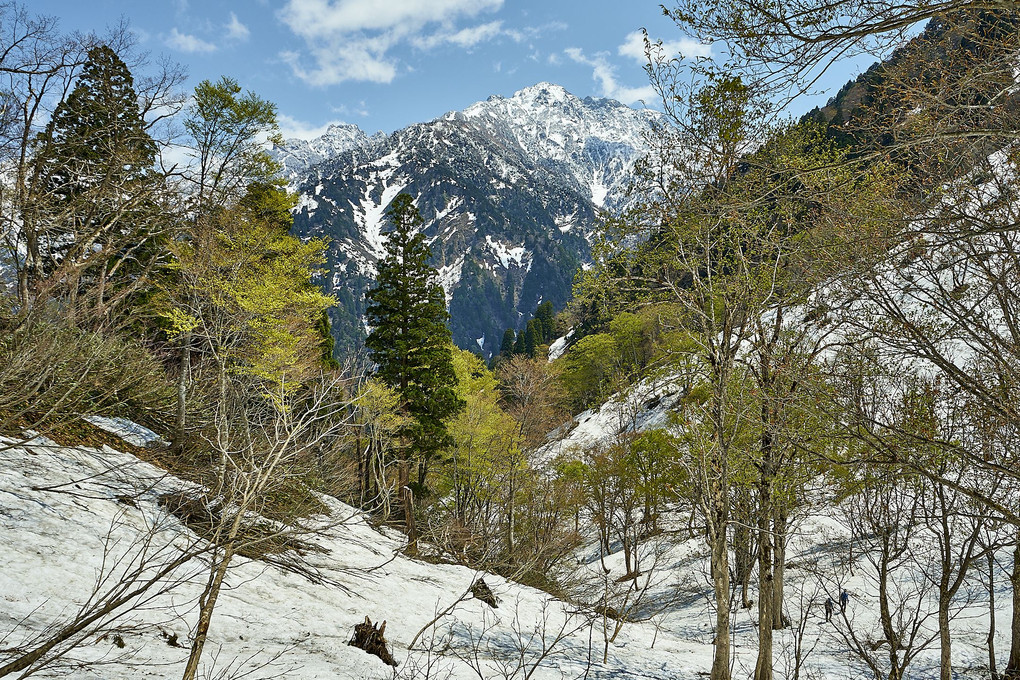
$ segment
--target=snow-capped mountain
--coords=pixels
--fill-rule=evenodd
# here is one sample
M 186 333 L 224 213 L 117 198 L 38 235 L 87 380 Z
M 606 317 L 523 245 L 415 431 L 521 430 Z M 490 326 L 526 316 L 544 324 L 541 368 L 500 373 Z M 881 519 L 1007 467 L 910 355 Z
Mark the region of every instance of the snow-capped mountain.
M 619 210 L 624 204 L 623 196 L 636 159 L 645 145 L 643 136 L 658 113 L 648 110 L 635 110 L 611 99 L 577 98 L 559 86 L 545 82 L 520 91 L 510 98 L 494 96 L 469 107 L 462 112 L 446 114 L 448 118 L 462 117 L 475 123 L 488 133 L 511 138 L 531 156 L 574 179 L 581 190 L 600 208 Z
M 386 136 L 380 131 L 370 137 L 355 124 L 330 124 L 323 135 L 311 140 L 292 138 L 285 140 L 284 144 L 273 149 L 274 158 L 283 165 L 285 176 L 293 182 L 299 181 L 310 168 L 328 159 L 334 158 L 344 153 L 380 140 Z
M 658 114 L 632 109 L 610 99 L 578 98 L 557 85 L 541 83 L 506 98 L 496 96 L 428 122 L 410 126 L 387 136 L 368 137 L 354 126 L 334 126 L 323 138 L 299 144 L 278 155 L 290 174 L 302 195 L 294 226 L 299 236 L 328 236 L 331 242 L 325 288 L 341 298 L 343 308 L 334 315 L 334 330 L 341 344 L 357 344 L 363 334 L 364 291 L 370 286 L 385 240 L 387 206 L 398 193 L 409 192 L 416 200 L 449 303 L 454 341 L 463 348 L 480 348 L 486 356 L 497 351 L 504 329 L 521 327 L 540 301 L 551 300 L 558 310 L 568 301 L 576 271 L 590 256 L 589 239 L 603 209 L 615 213 L 625 207 L 625 191 L 644 146 L 643 137 Z

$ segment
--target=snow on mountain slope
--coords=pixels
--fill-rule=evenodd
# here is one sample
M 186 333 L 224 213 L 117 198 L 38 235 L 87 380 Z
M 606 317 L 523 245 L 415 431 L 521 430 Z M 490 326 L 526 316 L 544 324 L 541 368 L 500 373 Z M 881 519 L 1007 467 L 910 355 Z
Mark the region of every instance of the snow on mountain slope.
M 283 166 L 284 176 L 296 185 L 309 168 L 326 160 L 377 141 L 383 136 L 381 132 L 370 137 L 356 125 L 342 123 L 329 125 L 325 133 L 319 137 L 311 140 L 293 138 L 285 140 L 281 146 L 274 146 L 272 154 Z
M 464 594 L 478 574 L 464 567 L 415 561 L 400 554 L 401 536 L 373 528 L 359 512 L 325 497 L 335 519 L 348 520 L 314 541 L 326 552 L 305 557 L 322 578 L 317 583 L 290 572 L 238 557 L 213 618 L 206 678 L 233 663 L 260 678 L 290 677 L 303 679 L 360 680 L 392 677 L 392 670 L 376 658 L 347 645 L 355 625 L 368 616 L 374 621 L 387 621 L 386 634 L 404 677 L 425 677 L 412 671 L 428 655 L 421 649 L 409 652 L 407 646 L 446 606 L 457 605 L 436 627 L 447 643 L 469 655 L 471 639 L 483 636 L 485 648 L 509 654 L 514 645 L 531 665 L 545 649 L 538 636 L 569 630 L 547 657 L 535 678 L 579 677 L 586 663 L 588 624 L 570 608 L 541 592 L 487 573 L 484 579 L 502 601 L 496 611 Z M 33 445 L 0 439 L 4 464 L 0 470 L 0 634 L 5 648 L 16 647 L 69 614 L 88 599 L 98 577 L 156 527 L 154 543 L 166 547 L 190 532 L 160 510 L 158 496 L 186 485 L 134 456 L 109 449 L 67 448 L 38 439 Z M 180 676 L 188 649 L 166 644 L 174 634 L 184 646 L 196 618 L 195 604 L 203 577 L 202 562 L 194 560 L 173 573 L 180 585 L 97 634 L 90 635 L 57 665 L 36 677 L 127 678 Z M 673 644 L 660 644 L 659 649 L 613 658 L 590 677 L 664 678 Z M 650 628 L 634 626 L 635 635 L 622 637 L 620 647 L 647 648 Z M 466 664 L 451 658 L 442 662 L 456 678 L 478 677 Z M 481 659 L 484 677 L 499 677 L 490 659 Z M 83 664 L 102 661 L 102 665 L 90 670 Z
M 386 136 L 369 137 L 349 126 L 336 129 L 286 155 L 276 152 L 302 196 L 295 217 L 295 232 L 302 237 L 323 236 L 331 240 L 324 286 L 344 299 L 342 308 L 333 313 L 334 331 L 341 346 L 359 345 L 364 292 L 372 281 L 385 233 L 385 210 L 398 191 L 410 192 L 424 220 L 423 228 L 433 252 L 433 266 L 443 271 L 454 341 L 463 348 L 476 347 L 477 338 L 484 337 L 483 354 L 493 354 L 506 328 L 522 328 L 540 301 L 551 301 L 558 310 L 569 300 L 575 271 L 590 258 L 590 238 L 603 208 L 616 213 L 626 205 L 625 189 L 645 148 L 644 137 L 658 113 L 635 110 L 611 100 L 575 97 L 560 87 L 543 82 L 506 98 L 495 97 L 425 123 L 415 124 Z
M 532 157 L 551 166 L 561 166 L 586 192 L 589 199 L 598 207 L 617 211 L 625 204 L 624 191 L 632 176 L 634 162 L 643 154 L 646 144 L 643 136 L 661 114 L 650 110 L 635 110 L 614 100 L 593 98 L 579 99 L 560 86 L 544 82 L 519 91 L 509 98 L 495 96 L 470 106 L 461 113 L 451 113 L 446 116 L 454 118 L 461 116 L 475 123 L 490 134 L 510 136 Z
M 645 541 L 643 564 L 652 587 L 642 607 L 608 647 L 608 662 L 601 663 L 605 618 L 577 616 L 577 610 L 541 592 L 486 573 L 485 579 L 502 601 L 495 610 L 464 593 L 478 575 L 465 567 L 416 561 L 399 554 L 401 536 L 372 527 L 363 515 L 336 501 L 323 498 L 337 523 L 315 541 L 324 552 L 311 552 L 302 559 L 319 575 L 314 582 L 291 571 L 238 557 L 213 618 L 204 678 L 227 671 L 228 666 L 250 678 L 357 680 L 392 678 L 394 671 L 374 657 L 347 645 L 354 626 L 366 617 L 387 622 L 386 633 L 397 661 L 396 678 L 522 678 L 537 664 L 533 679 L 571 678 L 693 680 L 706 674 L 711 662 L 711 611 L 703 540 L 672 540 L 666 535 Z M 102 575 L 145 536 L 152 535 L 155 548 L 188 544 L 189 531 L 160 510 L 158 495 L 187 485 L 161 470 L 115 450 L 60 447 L 39 438 L 30 443 L 5 440 L 0 475 L 0 611 L 0 663 L 9 651 L 77 610 Z M 788 554 L 786 606 L 795 626 L 776 632 L 776 677 L 791 677 L 799 621 L 804 621 L 801 651 L 808 651 L 800 677 L 865 677 L 866 669 L 850 655 L 838 631 L 848 624 L 870 639 L 878 626 L 872 572 L 857 550 L 856 569 L 848 569 L 846 510 L 829 502 L 807 510 L 797 523 Z M 188 634 L 196 619 L 195 603 L 205 569 L 197 559 L 175 571 L 177 586 L 129 615 L 89 635 L 57 664 L 35 677 L 94 678 L 179 677 L 187 654 Z M 987 598 L 978 587 L 969 587 L 954 606 L 954 663 L 961 679 L 983 677 Z M 750 677 L 756 656 L 755 610 L 737 609 L 734 620 L 734 677 Z M 584 549 L 576 556 L 580 571 L 615 587 L 624 570 L 621 552 L 600 561 Z M 847 622 L 824 623 L 821 602 L 839 586 L 851 593 Z M 911 678 L 937 678 L 938 646 L 930 642 L 914 662 Z M 1008 581 L 1000 571 L 997 615 L 1003 623 L 1010 619 Z M 1000 626 L 996 646 L 1007 650 L 1008 626 Z M 913 573 L 900 576 L 902 586 L 925 576 Z M 931 633 L 934 622 L 929 615 L 922 627 L 923 637 Z M 428 624 L 453 605 L 434 627 Z

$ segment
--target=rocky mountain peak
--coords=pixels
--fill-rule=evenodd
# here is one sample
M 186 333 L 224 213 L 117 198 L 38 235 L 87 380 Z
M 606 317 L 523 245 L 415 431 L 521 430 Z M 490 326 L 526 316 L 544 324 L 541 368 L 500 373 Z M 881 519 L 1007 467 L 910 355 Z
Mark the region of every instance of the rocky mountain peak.
M 616 213 L 626 207 L 626 189 L 632 179 L 634 163 L 644 153 L 645 136 L 658 113 L 630 108 L 610 99 L 577 98 L 562 87 L 544 81 L 508 96 L 495 96 L 428 122 L 414 124 L 391 134 L 368 137 L 356 125 L 333 125 L 318 139 L 294 145 L 281 157 L 301 195 L 294 228 L 300 236 L 326 236 L 330 239 L 329 272 L 323 286 L 343 300 L 344 308 L 332 317 L 340 345 L 357 343 L 363 332 L 364 291 L 371 285 L 387 228 L 384 212 L 395 196 L 404 191 L 414 196 L 447 298 L 455 343 L 491 354 L 507 328 L 522 328 L 540 301 L 551 301 L 557 310 L 567 303 L 577 269 L 590 258 L 590 238 L 603 210 Z

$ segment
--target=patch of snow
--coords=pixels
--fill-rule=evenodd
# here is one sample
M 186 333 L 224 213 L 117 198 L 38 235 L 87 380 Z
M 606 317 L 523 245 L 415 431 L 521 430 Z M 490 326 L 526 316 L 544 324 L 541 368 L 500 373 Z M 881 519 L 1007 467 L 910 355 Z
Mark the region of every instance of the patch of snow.
M 459 282 L 462 275 L 462 271 L 465 260 L 465 256 L 461 255 L 453 264 L 444 266 L 438 269 L 438 278 L 443 287 L 446 300 L 447 309 L 452 299 L 454 289 Z
M 606 205 L 606 199 L 611 188 L 603 182 L 603 174 L 599 168 L 594 168 L 593 173 L 592 181 L 589 186 L 591 191 L 592 201 L 597 207 L 604 208 Z
M 574 329 L 570 329 L 570 331 L 565 335 L 558 338 L 550 345 L 548 353 L 548 360 L 551 362 L 561 357 L 565 352 L 568 346 L 570 340 L 574 334 Z
M 118 417 L 107 417 L 95 415 L 86 415 L 83 419 L 95 426 L 114 435 L 135 446 L 144 447 L 151 444 L 167 444 L 159 435 L 147 428 L 127 419 Z
M 314 197 L 306 193 L 301 193 L 298 197 L 298 203 L 296 207 L 296 211 L 307 210 L 310 217 L 319 208 L 319 202 Z M 320 184 L 318 188 L 322 188 Z M 318 195 L 318 190 L 315 194 Z
M 530 271 L 531 256 L 531 252 L 523 246 L 515 247 L 511 247 L 499 241 L 493 239 L 491 235 L 486 235 L 486 244 L 489 249 L 503 268 L 509 269 L 512 264 L 518 267 L 522 267 L 527 266 Z
M 371 196 L 376 186 L 371 183 L 366 183 L 365 191 L 359 208 L 355 213 L 356 220 L 359 224 L 369 250 L 377 259 L 385 256 L 385 247 L 386 237 L 383 231 L 386 224 L 385 213 L 391 201 L 407 187 L 407 182 L 401 183 L 386 184 L 387 175 L 380 174 L 380 178 L 383 182 L 383 188 L 380 200 L 377 204 Z
M 558 229 L 561 233 L 568 233 L 575 226 L 577 217 L 576 212 L 565 216 L 557 216 L 554 221 Z

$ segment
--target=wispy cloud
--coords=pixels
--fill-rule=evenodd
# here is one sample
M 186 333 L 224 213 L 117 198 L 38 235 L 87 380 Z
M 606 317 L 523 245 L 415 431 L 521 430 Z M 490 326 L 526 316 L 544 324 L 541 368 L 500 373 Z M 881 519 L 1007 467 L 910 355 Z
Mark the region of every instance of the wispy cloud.
M 628 104 L 651 101 L 657 99 L 655 91 L 650 85 L 639 87 L 628 87 L 618 83 L 615 68 L 608 60 L 608 53 L 600 52 L 588 57 L 580 48 L 566 48 L 563 53 L 574 62 L 592 67 L 592 77 L 599 85 L 601 95 Z
M 712 53 L 711 45 L 687 38 L 674 41 L 649 40 L 649 50 L 647 54 L 644 34 L 640 31 L 635 31 L 627 35 L 623 43 L 617 49 L 618 55 L 630 58 L 642 64 L 647 63 L 650 57 L 655 63 L 674 58 L 709 57 Z
M 470 48 L 506 33 L 503 29 L 501 20 L 469 27 L 453 32 L 438 32 L 425 36 L 417 36 L 411 41 L 414 46 L 423 49 L 430 49 L 445 44 L 450 44 L 464 48 Z
M 229 16 L 229 20 L 225 26 L 227 38 L 236 41 L 245 41 L 250 37 L 250 32 L 247 26 L 240 21 L 234 12 L 230 12 Z
M 280 54 L 297 76 L 310 84 L 322 86 L 353 80 L 388 83 L 397 75 L 399 63 L 392 51 L 403 44 L 426 50 L 444 45 L 469 48 L 504 33 L 499 21 L 464 26 L 463 22 L 502 9 L 503 0 L 288 0 L 277 16 L 295 34 L 305 41 L 307 53 L 288 51 Z
M 285 114 L 278 114 L 277 119 L 281 134 L 286 139 L 300 139 L 311 140 L 322 136 L 331 125 L 340 123 L 342 121 L 329 121 L 321 125 L 314 125 Z
M 217 50 L 217 46 L 198 37 L 190 34 L 181 33 L 176 27 L 171 29 L 169 36 L 164 41 L 167 46 L 180 51 L 188 53 L 209 53 Z

